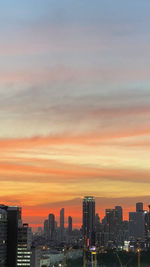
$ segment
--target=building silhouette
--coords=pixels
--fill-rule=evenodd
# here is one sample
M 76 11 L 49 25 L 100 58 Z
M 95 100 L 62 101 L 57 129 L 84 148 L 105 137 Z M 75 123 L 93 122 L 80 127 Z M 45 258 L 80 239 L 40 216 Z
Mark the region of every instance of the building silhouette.
M 64 239 L 64 209 L 63 207 L 60 211 L 60 240 L 63 241 Z
M 48 221 L 48 235 L 50 240 L 54 240 L 55 236 L 55 218 L 54 214 L 49 214 Z
M 145 226 L 146 220 L 146 214 L 149 212 L 143 211 L 143 203 L 141 202 L 137 203 L 136 204 L 136 212 L 129 212 L 129 232 L 130 240 L 134 240 L 135 241 L 139 238 L 144 242 L 146 238 L 146 224 Z
M 0 257 L 1 263 L 0 261 L 0 266 L 3 267 L 14 267 L 21 266 L 19 267 L 28 266 L 30 267 L 30 260 L 31 256 L 29 240 L 29 228 L 27 224 L 22 225 L 21 208 L 19 207 L 14 207 L 10 206 L 0 205 L 0 232 L 2 232 L 0 239 L 3 238 L 2 243 L 0 243 L 0 251 L 2 251 L 2 255 Z
M 72 217 L 70 215 L 68 218 L 68 234 L 71 235 L 72 233 Z
M 44 235 L 47 240 L 48 237 L 48 220 L 47 218 L 44 222 Z
M 137 204 L 136 202 L 136 212 L 143 212 L 143 203 L 142 202 L 138 202 Z
M 7 211 L 5 209 L 1 208 L 0 209 L 0 266 L 3 267 L 7 267 Z
M 95 200 L 93 196 L 85 196 L 83 200 L 83 229 L 84 241 L 86 247 L 91 246 L 95 244 Z
M 123 210 L 121 206 L 115 206 L 115 215 L 117 222 L 117 223 L 121 224 L 123 220 Z

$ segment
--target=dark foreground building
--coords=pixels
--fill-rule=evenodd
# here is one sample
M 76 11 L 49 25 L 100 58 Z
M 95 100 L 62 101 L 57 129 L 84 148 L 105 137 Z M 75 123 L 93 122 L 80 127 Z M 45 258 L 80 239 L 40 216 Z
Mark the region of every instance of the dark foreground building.
M 5 209 L 1 208 L 0 209 L 0 266 L 3 267 L 7 267 L 7 211 Z
M 30 267 L 30 260 L 31 256 L 29 240 L 29 233 L 30 229 L 27 224 L 22 224 L 21 212 L 21 208 L 19 207 L 13 207 L 2 205 L 0 205 L 0 234 L 1 232 L 0 239 L 0 266 L 3 267 L 15 267 L 19 266 L 21 267 L 26 266 Z

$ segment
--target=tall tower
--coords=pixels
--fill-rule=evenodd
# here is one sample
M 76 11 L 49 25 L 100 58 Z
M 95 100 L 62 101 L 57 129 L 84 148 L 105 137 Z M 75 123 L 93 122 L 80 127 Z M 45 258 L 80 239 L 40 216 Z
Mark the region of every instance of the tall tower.
M 25 266 L 25 265 L 30 267 L 30 255 L 31 257 L 30 249 L 30 245 L 31 243 L 29 239 L 29 230 L 30 230 L 27 224 L 22 225 L 21 208 L 19 208 L 21 207 L 0 205 L 0 227 L 2 227 L 0 230 L 0 235 L 2 238 L 2 244 L 0 244 L 0 252 L 2 252 L 2 258 L 0 254 L 0 266 L 3 267 L 8 267 Z M 5 257 L 5 252 L 7 255 L 7 264 L 6 266 Z M 2 229 L 2 234 L 1 232 Z
M 49 236 L 50 240 L 54 240 L 55 226 L 55 218 L 54 214 L 49 214 L 48 225 Z
M 18 228 L 22 225 L 21 216 L 21 208 L 19 207 L 10 207 L 10 205 L 7 209 L 8 223 L 8 255 L 7 253 L 8 261 L 8 267 L 16 267 L 17 263 L 17 255 L 18 237 Z
M 143 212 L 143 203 L 142 202 L 138 202 L 137 204 L 136 202 L 136 212 Z
M 71 235 L 72 231 L 72 217 L 70 215 L 68 218 L 68 234 Z
M 31 241 L 32 243 L 31 236 L 31 228 L 29 228 L 28 224 L 23 224 L 22 226 L 18 228 L 18 233 L 17 250 L 17 266 L 23 267 L 22 266 L 30 267 L 31 265 Z
M 0 266 L 2 267 L 6 267 L 7 265 L 7 211 L 5 209 L 1 209 L 0 207 Z
M 49 233 L 48 226 L 48 221 L 47 218 L 44 222 L 44 234 L 45 238 L 48 238 L 48 231 Z
M 83 200 L 83 230 L 84 240 L 85 242 L 87 247 L 95 244 L 95 201 L 94 197 L 90 196 L 85 196 Z
M 63 229 L 64 229 L 64 209 L 63 207 L 60 211 L 60 228 Z
M 115 216 L 117 220 L 117 223 L 120 223 L 120 225 L 123 220 L 123 211 L 121 206 L 115 206 Z
M 60 211 L 60 233 L 61 241 L 63 241 L 64 237 L 64 209 L 63 207 Z

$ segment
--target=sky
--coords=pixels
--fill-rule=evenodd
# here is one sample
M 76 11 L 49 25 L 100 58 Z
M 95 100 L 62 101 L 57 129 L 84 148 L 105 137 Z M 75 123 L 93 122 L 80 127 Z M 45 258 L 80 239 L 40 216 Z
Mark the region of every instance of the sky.
M 74 226 L 81 226 L 82 201 L 84 195 L 93 195 L 96 199 L 96 210 L 103 218 L 105 209 L 121 204 L 126 218 L 129 210 L 135 210 L 135 202 L 143 201 L 146 209 L 150 201 L 150 77 L 150 36 L 149 32 L 150 24 L 150 0 L 144 0 L 63 0 L 59 1 L 53 0 L 7 0 L 1 2 L 0 7 L 0 132 L 0 201 L 5 204 L 23 206 L 23 219 L 35 227 L 42 224 L 49 213 L 55 213 L 57 220 L 61 208 L 65 206 L 65 216 L 70 215 L 74 217 Z

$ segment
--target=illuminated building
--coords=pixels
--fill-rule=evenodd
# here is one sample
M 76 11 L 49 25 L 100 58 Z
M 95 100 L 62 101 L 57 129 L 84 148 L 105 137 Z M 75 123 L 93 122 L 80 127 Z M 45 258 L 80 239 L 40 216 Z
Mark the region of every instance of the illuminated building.
M 0 245 L 0 251 L 2 250 L 3 257 L 5 252 L 6 252 L 7 258 L 7 263 L 6 265 L 2 265 L 2 260 L 0 266 L 3 267 L 14 267 L 21 266 L 19 267 L 28 266 L 30 267 L 30 260 L 29 260 L 31 255 L 30 251 L 26 251 L 29 249 L 29 229 L 27 224 L 22 225 L 21 212 L 21 208 L 16 206 L 14 207 L 10 206 L 0 205 L 0 215 L 1 213 L 0 219 L 1 217 L 0 224 L 0 233 L 2 230 L 2 234 L 0 238 L 0 240 L 2 236 L 3 242 L 4 247 Z M 5 240 L 7 240 L 6 242 L 6 247 L 5 244 Z M 7 235 L 7 239 L 6 238 Z
M 31 261 L 31 245 L 29 241 L 30 227 L 29 229 L 28 224 L 23 224 L 23 226 L 18 228 L 18 236 L 17 253 L 17 266 L 24 267 L 22 266 L 26 266 L 30 267 Z
M 40 261 L 40 266 L 43 267 L 50 267 L 50 257 L 48 256 L 43 256 Z

